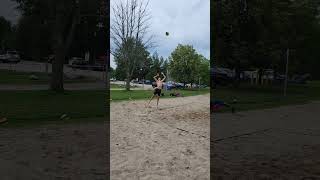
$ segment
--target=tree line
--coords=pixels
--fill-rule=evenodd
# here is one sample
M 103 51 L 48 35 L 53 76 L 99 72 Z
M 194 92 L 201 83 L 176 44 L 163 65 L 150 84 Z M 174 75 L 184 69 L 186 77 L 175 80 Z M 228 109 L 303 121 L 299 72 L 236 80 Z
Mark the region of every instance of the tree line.
M 15 49 L 19 51 L 22 57 L 26 60 L 47 61 L 46 57 L 50 55 L 55 55 L 52 64 L 52 74 L 50 84 L 51 89 L 55 91 L 63 91 L 63 65 L 71 56 L 83 57 L 85 52 L 90 52 L 90 62 L 93 63 L 97 55 L 104 55 L 108 54 L 109 44 L 109 29 L 109 6 L 106 1 L 102 0 L 16 0 L 12 0 L 18 3 L 17 9 L 22 13 L 17 25 L 12 25 L 2 18 L 0 18 L 0 24 L 1 28 L 0 32 L 1 44 L 1 48 L 3 51 L 7 49 Z
M 284 74 L 285 70 L 287 50 L 290 50 L 289 75 L 298 74 L 310 73 L 314 79 L 320 79 L 320 74 L 316 67 L 320 65 L 320 53 L 318 43 L 320 39 L 319 8 L 320 2 L 316 0 L 302 0 L 298 1 L 290 0 L 239 0 L 235 1 L 227 0 L 215 0 L 211 5 L 211 26 L 212 36 L 211 36 L 213 60 L 211 65 L 223 66 L 228 68 L 235 69 L 238 78 L 242 70 L 248 70 L 259 69 L 261 74 L 263 69 L 273 69 L 276 73 Z
M 161 72 L 166 73 L 170 80 L 186 84 L 200 84 L 205 85 L 209 85 L 210 75 L 209 76 L 210 66 L 210 61 L 202 55 L 196 52 L 196 50 L 190 45 L 185 45 L 179 44 L 176 48 L 166 60 L 156 52 L 151 55 L 146 49 L 144 56 L 139 59 L 139 63 L 134 68 L 132 76 L 130 78 L 130 82 L 132 79 L 147 80 L 153 81 L 153 77 L 158 73 L 160 74 Z M 115 62 L 117 66 L 113 72 L 112 77 L 120 80 L 124 80 L 127 78 L 126 73 L 126 66 L 120 56 L 115 56 Z

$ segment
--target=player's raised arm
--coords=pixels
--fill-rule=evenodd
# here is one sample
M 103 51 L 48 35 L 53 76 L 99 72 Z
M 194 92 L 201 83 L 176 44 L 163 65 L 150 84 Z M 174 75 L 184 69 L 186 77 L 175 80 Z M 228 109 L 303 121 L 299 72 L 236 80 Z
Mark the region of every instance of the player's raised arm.
M 162 80 L 163 82 L 166 78 L 166 77 L 164 73 L 161 74 L 164 76 Z
M 156 82 L 157 80 L 158 75 L 159 77 L 159 73 L 156 73 L 158 74 L 153 77 Z

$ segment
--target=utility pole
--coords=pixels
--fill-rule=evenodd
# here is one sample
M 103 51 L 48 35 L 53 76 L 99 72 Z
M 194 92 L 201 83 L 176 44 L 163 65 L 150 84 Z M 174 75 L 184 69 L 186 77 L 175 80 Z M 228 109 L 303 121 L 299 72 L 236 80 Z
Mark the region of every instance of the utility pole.
M 289 58 L 289 48 L 287 48 L 286 55 L 286 68 L 285 77 L 284 92 L 284 96 L 288 95 L 287 94 L 287 90 L 288 80 L 288 72 Z

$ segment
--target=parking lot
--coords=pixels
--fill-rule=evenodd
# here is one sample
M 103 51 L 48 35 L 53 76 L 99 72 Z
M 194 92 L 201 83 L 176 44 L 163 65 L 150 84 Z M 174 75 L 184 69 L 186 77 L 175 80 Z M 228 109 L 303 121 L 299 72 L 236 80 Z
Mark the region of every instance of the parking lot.
M 25 61 L 23 60 L 16 64 L 4 63 L 0 63 L 0 69 L 17 71 L 22 72 L 44 72 L 51 73 L 52 64 L 40 62 L 30 61 Z M 97 78 L 95 79 L 105 81 L 106 79 L 105 72 L 101 71 L 83 70 L 72 68 L 71 69 L 68 65 L 64 65 L 64 73 L 67 75 L 80 75 L 88 77 Z

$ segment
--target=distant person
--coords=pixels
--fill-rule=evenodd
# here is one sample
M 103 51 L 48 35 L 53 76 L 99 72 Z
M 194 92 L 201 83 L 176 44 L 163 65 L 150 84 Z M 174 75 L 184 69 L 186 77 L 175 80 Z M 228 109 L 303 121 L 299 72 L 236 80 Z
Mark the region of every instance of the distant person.
M 174 93 L 170 93 L 170 96 L 177 97 L 182 97 L 182 93 L 181 95 L 178 91 L 177 93 L 174 87 L 173 92 Z
M 171 93 L 170 96 L 177 97 L 181 97 L 183 96 L 179 93 Z
M 157 98 L 157 109 L 158 107 L 159 99 L 161 95 L 161 91 L 163 87 L 163 83 L 166 78 L 167 77 L 163 74 L 165 73 L 161 73 L 163 75 L 163 79 L 162 80 L 159 74 L 159 73 L 157 73 L 157 75 L 153 77 L 156 82 L 156 86 L 154 87 L 154 91 L 152 96 L 149 101 L 148 106 L 149 108 L 149 105 L 152 99 L 156 96 Z

